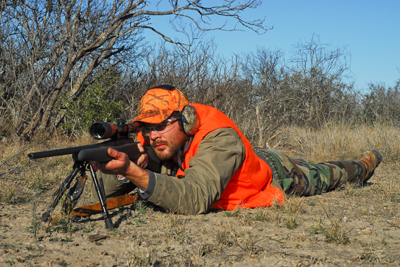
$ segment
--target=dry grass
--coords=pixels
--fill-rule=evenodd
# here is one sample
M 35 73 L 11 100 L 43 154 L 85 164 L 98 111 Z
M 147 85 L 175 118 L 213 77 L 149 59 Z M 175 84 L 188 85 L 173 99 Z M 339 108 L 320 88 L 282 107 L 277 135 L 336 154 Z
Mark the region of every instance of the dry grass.
M 51 195 L 71 170 L 72 162 L 70 156 L 58 157 L 30 162 L 25 155 L 30 152 L 94 143 L 87 135 L 75 140 L 65 140 L 59 135 L 1 164 L 8 159 L 31 145 L 14 142 L 0 144 L 0 172 L 23 169 L 22 173 L 9 173 L 0 177 L 0 207 L 7 207 L 2 210 L 3 220 L 0 229 L 4 249 L 19 255 L 24 259 L 30 255 L 21 250 L 17 251 L 20 241 L 14 242 L 16 226 L 10 227 L 15 220 L 28 222 L 21 228 L 22 235 L 35 237 L 35 244 L 44 243 L 50 250 L 59 244 L 72 244 L 62 248 L 72 254 L 81 249 L 73 243 L 81 243 L 88 247 L 99 264 L 112 254 L 119 266 L 177 265 L 182 266 L 198 265 L 207 266 L 222 262 L 224 266 L 240 266 L 266 262 L 279 266 L 309 266 L 314 264 L 349 265 L 400 264 L 399 243 L 400 233 L 399 205 L 400 199 L 400 180 L 398 176 L 400 145 L 398 141 L 400 132 L 397 128 L 383 125 L 371 127 L 328 124 L 320 130 L 286 128 L 275 142 L 276 147 L 293 157 L 315 162 L 358 157 L 366 148 L 373 147 L 381 151 L 385 158 L 377 173 L 366 187 L 360 188 L 354 185 L 346 185 L 342 188 L 324 195 L 304 198 L 290 197 L 284 205 L 265 208 L 214 212 L 197 216 L 187 216 L 153 211 L 148 204 L 139 202 L 131 207 L 114 212 L 113 222 L 119 221 L 118 229 L 111 233 L 105 231 L 103 221 L 97 217 L 75 221 L 61 221 L 50 228 L 37 220 L 51 200 Z M 88 245 L 85 237 L 91 234 L 107 234 L 108 239 Z M 89 201 L 88 186 L 82 200 Z M 35 265 L 40 265 L 40 260 L 51 256 L 39 256 Z M 56 263 L 62 261 L 71 265 L 68 258 L 60 258 Z M 11 255 L 4 260 L 18 262 Z M 32 207 L 39 207 L 32 213 Z M 25 217 L 18 217 L 25 212 Z
M 187 233 L 186 224 L 188 220 L 184 218 L 181 217 L 181 215 L 168 214 L 165 219 L 165 223 L 163 228 L 165 229 L 164 233 L 164 237 L 166 242 L 176 241 L 180 243 L 186 243 L 190 242 L 190 238 Z
M 25 143 L 15 139 L 3 139 L 0 145 L 0 182 L 2 186 L 0 188 L 0 202 L 5 202 L 18 203 L 32 200 L 39 194 L 45 191 L 52 191 L 64 180 L 72 169 L 73 162 L 70 154 L 69 155 L 33 160 L 28 160 L 27 153 L 49 150 L 58 149 L 89 144 L 95 142 L 87 134 L 74 139 L 55 134 L 51 139 L 44 138 L 41 140 L 37 140 L 33 143 Z
M 336 160 L 355 159 L 363 153 L 367 149 L 373 147 L 381 152 L 384 156 L 385 164 L 398 164 L 400 160 L 400 142 L 398 142 L 400 135 L 400 128 L 384 124 L 371 126 L 365 125 L 359 125 L 353 126 L 345 124 L 333 124 L 329 123 L 317 130 L 306 128 L 294 127 L 283 129 L 279 137 L 275 141 L 274 147 L 282 151 L 295 158 L 303 158 L 310 162 L 315 163 L 328 160 Z
M 384 164 L 391 166 L 397 166 L 400 160 L 400 129 L 389 125 L 376 125 L 372 126 L 362 125 L 353 126 L 344 124 L 328 124 L 317 130 L 302 128 L 287 128 L 282 130 L 280 135 L 276 136 L 274 147 L 281 150 L 294 158 L 303 158 L 310 162 L 319 162 L 329 160 L 355 159 L 367 149 L 373 147 L 381 151 L 384 156 Z M 4 139 L 0 145 L 0 184 L 0 201 L 9 202 L 27 201 L 39 192 L 51 190 L 63 180 L 71 170 L 72 166 L 71 156 L 65 156 L 34 160 L 28 160 L 27 153 L 76 146 L 94 143 L 88 134 L 74 138 L 66 138 L 60 134 L 55 134 L 49 139 L 45 137 L 33 144 L 20 142 L 16 139 Z M 393 183 L 390 188 L 373 188 L 385 192 L 385 199 L 398 198 L 398 183 Z M 24 190 L 18 190 L 22 185 L 24 186 Z

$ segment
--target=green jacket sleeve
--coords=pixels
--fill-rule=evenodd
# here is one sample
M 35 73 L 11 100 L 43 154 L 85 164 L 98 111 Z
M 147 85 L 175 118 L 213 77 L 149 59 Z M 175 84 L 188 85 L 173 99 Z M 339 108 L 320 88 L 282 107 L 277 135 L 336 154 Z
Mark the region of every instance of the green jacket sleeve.
M 230 128 L 221 128 L 210 133 L 200 142 L 197 153 L 190 159 L 189 164 L 191 167 L 185 170 L 185 177 L 180 179 L 164 174 L 156 174 L 156 182 L 153 194 L 148 200 L 154 204 L 178 213 L 190 215 L 203 213 L 208 211 L 212 204 L 218 200 L 226 186 L 234 174 L 241 166 L 245 158 L 245 149 L 244 145 L 236 131 Z

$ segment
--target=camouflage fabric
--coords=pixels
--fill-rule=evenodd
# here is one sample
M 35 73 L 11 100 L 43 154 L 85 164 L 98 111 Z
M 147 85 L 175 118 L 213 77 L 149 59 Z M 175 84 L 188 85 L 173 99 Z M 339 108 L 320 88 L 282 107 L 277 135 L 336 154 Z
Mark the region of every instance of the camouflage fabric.
M 149 89 L 142 97 L 138 105 L 138 116 L 131 122 L 139 122 L 150 123 L 155 124 L 160 123 L 167 119 L 174 111 L 182 111 L 182 109 L 190 103 L 188 101 L 182 92 L 171 86 L 167 85 L 160 85 L 160 86 Z
M 197 115 L 195 108 L 191 105 L 186 105 L 188 106 L 185 106 L 182 112 L 183 118 L 183 127 L 185 134 L 189 136 L 193 135 L 199 130 L 200 126 L 200 121 Z
M 283 190 L 287 195 L 308 196 L 319 194 L 332 190 L 347 182 L 353 183 L 362 181 L 366 174 L 366 170 L 365 165 L 360 162 L 355 160 L 337 161 L 322 162 L 317 164 L 312 164 L 299 159 L 293 159 L 281 152 L 273 149 L 268 150 L 255 148 L 254 151 L 265 158 L 271 167 L 274 174 L 274 179 L 278 180 Z

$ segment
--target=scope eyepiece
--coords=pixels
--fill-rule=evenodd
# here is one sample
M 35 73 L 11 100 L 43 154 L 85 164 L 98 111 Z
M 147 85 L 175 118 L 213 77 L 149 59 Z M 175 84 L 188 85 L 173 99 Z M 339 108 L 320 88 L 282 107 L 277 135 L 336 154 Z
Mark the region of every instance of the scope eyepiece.
M 98 123 L 94 123 L 90 128 L 90 133 L 91 137 L 97 140 L 105 139 L 110 138 L 116 134 L 117 132 L 117 127 L 109 123 L 105 122 L 100 122 Z

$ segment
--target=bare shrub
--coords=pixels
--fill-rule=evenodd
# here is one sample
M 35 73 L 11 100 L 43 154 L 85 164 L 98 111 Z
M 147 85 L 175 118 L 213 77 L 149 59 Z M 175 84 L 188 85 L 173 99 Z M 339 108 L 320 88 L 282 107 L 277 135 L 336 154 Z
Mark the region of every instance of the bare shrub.
M 154 16 L 161 17 L 171 16 L 175 19 L 170 22 L 173 26 L 188 24 L 202 31 L 217 30 L 238 30 L 237 25 L 259 32 L 267 31 L 262 20 L 247 21 L 242 18 L 242 12 L 259 6 L 260 2 L 251 0 L 243 2 L 233 1 L 225 2 L 209 7 L 198 1 L 191 2 L 179 1 L 169 2 L 161 12 L 155 4 L 154 9 L 149 7 L 151 1 L 137 0 L 129 0 L 109 2 L 105 0 L 99 1 L 50 1 L 10 1 L 2 2 L 0 8 L 1 15 L 0 42 L 0 116 L 8 115 L 7 122 L 14 125 L 15 131 L 20 135 L 28 139 L 36 134 L 40 134 L 58 126 L 64 115 L 62 110 L 55 110 L 55 106 L 62 94 L 74 101 L 80 97 L 85 90 L 92 90 L 87 86 L 92 83 L 97 75 L 93 75 L 96 69 L 101 71 L 116 67 L 123 68 L 128 66 L 135 67 L 143 52 L 141 44 L 143 30 L 149 30 L 159 35 L 166 41 L 177 45 L 183 48 L 190 47 L 190 43 L 183 43 L 164 34 L 149 22 Z M 211 24 L 207 21 L 210 16 L 223 17 L 232 22 L 237 22 L 236 26 Z
M 386 88 L 383 84 L 370 84 L 369 87 L 370 92 L 364 95 L 361 102 L 363 107 L 362 112 L 360 116 L 364 122 L 371 123 L 381 123 L 383 122 L 392 123 L 399 126 L 400 120 L 399 116 L 400 112 L 400 80 L 398 80 L 395 86 Z

